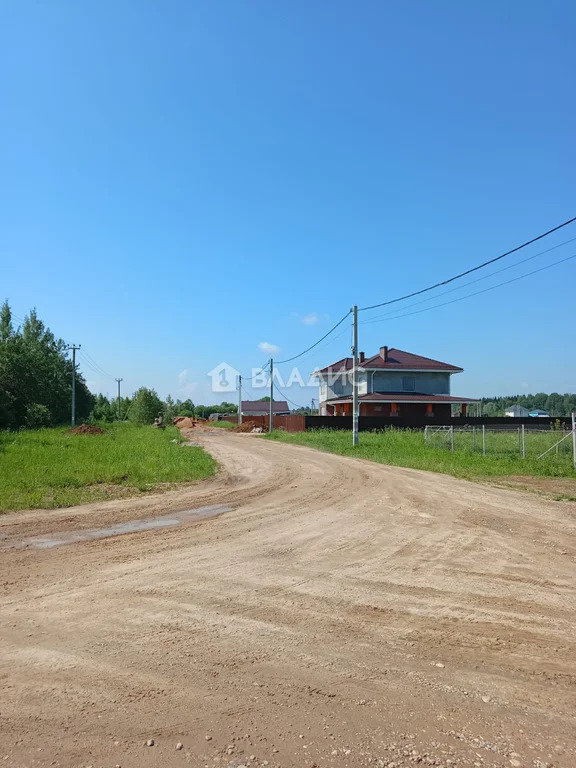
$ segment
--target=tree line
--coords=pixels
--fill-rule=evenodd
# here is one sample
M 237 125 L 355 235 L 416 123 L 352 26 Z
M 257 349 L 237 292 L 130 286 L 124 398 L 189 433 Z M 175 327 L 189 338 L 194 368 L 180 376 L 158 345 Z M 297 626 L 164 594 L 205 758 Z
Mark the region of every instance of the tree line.
M 55 337 L 33 310 L 26 316 L 21 326 L 15 326 L 9 304 L 6 300 L 0 310 L 0 429 L 40 428 L 70 423 L 73 367 L 68 354 L 68 346 L 64 340 Z M 178 415 L 206 418 L 212 413 L 237 414 L 237 405 L 224 402 L 219 405 L 196 405 L 190 400 L 175 400 L 169 395 L 164 402 L 153 389 L 142 387 L 132 396 L 110 399 L 101 394 L 92 395 L 82 374 L 76 369 L 75 376 L 76 402 L 76 422 L 127 420 L 141 424 L 150 424 L 161 412 L 166 423 Z
M 56 338 L 38 317 L 34 309 L 26 317 L 21 327 L 15 328 L 10 307 L 5 301 L 0 310 L 0 428 L 13 429 L 24 427 L 35 428 L 65 423 L 70 419 L 72 386 L 72 363 L 67 354 L 67 344 L 61 339 Z M 92 408 L 93 398 L 82 375 L 76 371 L 76 407 L 79 420 L 88 417 Z
M 180 416 L 205 419 L 214 413 L 225 414 L 237 414 L 237 406 L 231 403 L 223 402 L 219 405 L 196 405 L 189 399 L 183 401 L 178 399 L 174 400 L 169 394 L 163 402 L 153 389 L 142 387 L 131 397 L 126 397 L 110 399 L 101 394 L 94 396 L 94 404 L 90 417 L 91 422 L 111 422 L 117 420 L 128 420 L 142 424 L 150 424 L 161 413 L 165 423 L 171 422 L 173 418 Z
M 576 411 L 576 394 L 562 394 L 553 392 L 548 394 L 544 393 L 498 397 L 482 398 L 480 404 L 481 415 L 490 416 L 504 416 L 507 409 L 511 406 L 517 404 L 530 410 L 539 409 L 546 411 L 553 417 L 569 416 Z

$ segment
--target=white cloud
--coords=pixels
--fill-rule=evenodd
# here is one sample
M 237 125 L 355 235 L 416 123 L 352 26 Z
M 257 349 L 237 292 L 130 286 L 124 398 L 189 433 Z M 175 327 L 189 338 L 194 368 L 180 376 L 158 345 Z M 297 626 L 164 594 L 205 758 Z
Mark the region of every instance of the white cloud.
M 184 399 L 189 398 L 197 389 L 198 385 L 197 382 L 191 381 L 189 375 L 189 371 L 185 368 L 177 376 L 178 383 L 177 394 L 180 396 L 184 395 Z
M 301 320 L 303 324 L 309 326 L 315 325 L 320 321 L 319 315 L 315 312 L 310 312 L 302 317 Z
M 280 347 L 265 341 L 266 342 L 259 342 L 258 346 L 260 350 L 266 353 L 273 354 L 280 352 Z

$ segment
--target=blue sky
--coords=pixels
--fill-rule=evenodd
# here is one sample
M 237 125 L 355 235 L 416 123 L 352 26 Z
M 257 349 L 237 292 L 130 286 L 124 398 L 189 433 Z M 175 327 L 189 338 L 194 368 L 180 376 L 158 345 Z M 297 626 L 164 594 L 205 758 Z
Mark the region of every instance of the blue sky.
M 259 344 L 276 345 L 279 359 L 297 354 L 327 331 L 355 303 L 362 307 L 417 289 L 494 256 L 574 215 L 575 117 L 573 86 L 576 8 L 571 2 L 408 2 L 278 1 L 101 0 L 97 3 L 18 1 L 0 9 L 0 77 L 3 119 L 0 123 L 0 299 L 6 296 L 20 318 L 33 306 L 57 335 L 82 345 L 109 377 L 80 364 L 94 391 L 114 392 L 114 376 L 122 376 L 126 392 L 143 385 L 197 402 L 215 402 L 206 373 L 223 359 L 246 374 L 270 356 Z M 467 370 L 453 380 L 453 393 L 465 396 L 576 390 L 576 362 L 571 350 L 576 259 L 501 289 L 429 312 L 360 325 L 360 347 L 369 355 L 385 344 L 461 365 Z M 509 271 L 432 304 L 486 287 L 576 253 L 576 241 Z M 303 374 L 349 354 L 350 332 L 345 330 L 302 360 Z M 576 236 L 574 225 L 496 266 L 504 266 Z M 293 387 L 286 393 L 297 403 L 308 403 L 315 391 Z M 363 322 L 384 311 L 362 312 Z

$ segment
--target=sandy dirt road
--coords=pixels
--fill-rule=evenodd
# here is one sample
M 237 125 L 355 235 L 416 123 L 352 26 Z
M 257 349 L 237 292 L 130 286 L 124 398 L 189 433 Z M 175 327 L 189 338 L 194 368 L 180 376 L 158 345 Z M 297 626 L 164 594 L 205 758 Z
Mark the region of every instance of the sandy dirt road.
M 576 767 L 576 504 L 550 501 L 519 492 L 477 485 L 444 476 L 378 465 L 242 435 L 220 434 L 198 437 L 224 467 L 219 478 L 167 495 L 89 505 L 65 510 L 16 513 L 0 518 L 0 765 L 147 768 L 166 766 L 412 766 Z M 37 549 L 40 539 L 217 504 L 229 506 L 232 511 L 197 523 L 184 519 L 179 526 Z

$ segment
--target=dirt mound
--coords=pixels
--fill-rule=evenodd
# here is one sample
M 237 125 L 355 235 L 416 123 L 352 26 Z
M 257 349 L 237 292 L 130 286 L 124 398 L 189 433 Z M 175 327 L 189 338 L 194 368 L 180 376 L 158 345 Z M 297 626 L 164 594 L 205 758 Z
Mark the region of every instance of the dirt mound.
M 67 434 L 104 434 L 104 430 L 96 426 L 86 424 L 82 424 L 74 428 L 67 430 Z
M 177 417 L 173 419 L 173 423 L 180 428 L 191 428 L 196 426 L 197 421 L 193 418 L 189 417 Z
M 232 431 L 245 433 L 246 432 L 251 432 L 257 428 L 264 432 L 267 432 L 267 427 L 259 424 L 253 421 L 246 421 L 234 427 Z

